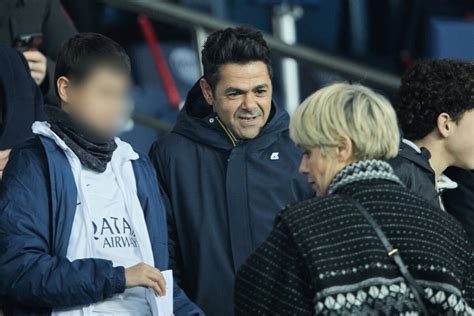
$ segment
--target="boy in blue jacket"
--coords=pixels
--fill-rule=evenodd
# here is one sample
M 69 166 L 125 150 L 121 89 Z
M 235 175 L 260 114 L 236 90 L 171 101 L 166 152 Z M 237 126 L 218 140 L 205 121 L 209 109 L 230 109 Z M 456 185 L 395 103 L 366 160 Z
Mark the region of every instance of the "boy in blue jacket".
M 164 208 L 153 168 L 146 156 L 137 154 L 128 144 L 115 137 L 124 118 L 126 94 L 130 83 L 130 61 L 123 48 L 110 39 L 99 34 L 85 33 L 73 37 L 65 43 L 58 57 L 55 76 L 57 93 L 61 101 L 61 108 L 47 107 L 48 122 L 35 122 L 32 128 L 37 137 L 13 150 L 0 187 L 0 296 L 5 303 L 5 315 L 59 315 L 64 316 L 87 315 L 162 315 L 161 303 L 167 287 L 162 271 L 168 269 L 167 232 Z M 203 314 L 178 287 L 174 286 L 173 298 L 175 315 L 198 315 Z

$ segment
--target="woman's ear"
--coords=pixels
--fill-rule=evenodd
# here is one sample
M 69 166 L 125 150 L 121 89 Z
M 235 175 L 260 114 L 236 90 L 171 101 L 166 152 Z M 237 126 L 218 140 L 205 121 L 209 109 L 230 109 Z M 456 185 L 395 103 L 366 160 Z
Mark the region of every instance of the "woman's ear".
M 200 78 L 200 87 L 203 95 L 209 105 L 212 106 L 214 102 L 213 93 L 211 86 L 209 84 L 206 79 L 202 78 L 201 80 Z
M 336 158 L 337 158 L 339 162 L 346 163 L 352 163 L 353 158 L 354 148 L 352 141 L 348 136 L 341 136 L 340 139 L 337 149 Z
M 449 114 L 446 113 L 442 113 L 438 116 L 437 121 L 437 129 L 441 136 L 444 138 L 448 137 L 452 132 L 453 127 L 454 129 L 453 123 L 454 123 L 451 119 Z

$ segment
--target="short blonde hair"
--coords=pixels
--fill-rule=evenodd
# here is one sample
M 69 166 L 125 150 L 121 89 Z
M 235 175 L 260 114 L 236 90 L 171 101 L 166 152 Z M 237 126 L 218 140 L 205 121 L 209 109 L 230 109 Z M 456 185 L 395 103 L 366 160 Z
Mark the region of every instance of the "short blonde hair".
M 400 136 L 395 112 L 389 101 L 384 97 L 368 88 L 358 84 L 336 83 L 319 90 L 310 96 L 301 104 L 292 117 L 290 125 L 290 136 L 296 144 L 307 148 L 320 147 L 323 154 L 330 148 L 338 145 L 342 136 L 350 137 L 354 146 L 353 155 L 354 160 L 362 160 L 379 159 L 386 160 L 397 155 L 399 146 Z

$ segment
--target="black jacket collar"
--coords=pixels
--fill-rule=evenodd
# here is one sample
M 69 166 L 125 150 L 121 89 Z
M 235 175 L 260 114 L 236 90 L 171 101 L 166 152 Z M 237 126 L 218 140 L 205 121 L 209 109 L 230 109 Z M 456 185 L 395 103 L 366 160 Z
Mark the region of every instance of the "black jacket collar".
M 399 151 L 398 156 L 402 158 L 406 159 L 410 161 L 416 165 L 421 168 L 426 172 L 433 174 L 433 178 L 435 175 L 435 171 L 433 170 L 429 161 L 431 157 L 430 152 L 425 148 L 421 148 L 421 153 L 417 152 L 414 148 L 402 142 Z

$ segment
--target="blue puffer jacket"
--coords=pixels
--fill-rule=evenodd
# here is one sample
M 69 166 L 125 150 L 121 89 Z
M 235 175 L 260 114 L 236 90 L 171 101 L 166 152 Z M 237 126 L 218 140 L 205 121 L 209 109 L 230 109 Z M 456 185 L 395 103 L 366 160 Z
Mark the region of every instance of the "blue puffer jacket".
M 84 259 L 71 262 L 66 258 L 68 244 L 76 208 L 77 193 L 74 179 L 70 165 L 62 150 L 50 139 L 38 136 L 13 151 L 3 177 L 0 189 L 0 296 L 5 304 L 5 315 L 51 315 L 51 308 L 89 304 L 100 301 L 124 290 L 125 280 L 123 267 L 113 267 L 112 261 L 97 259 Z M 168 269 L 167 231 L 164 206 L 157 186 L 156 175 L 151 164 L 146 156 L 141 155 L 139 159 L 132 162 L 136 179 L 138 195 L 144 212 L 156 266 L 160 270 Z M 202 312 L 191 302 L 177 285 L 174 292 L 175 315 L 196 315 Z
M 286 206 L 314 195 L 306 179 L 298 174 L 301 153 L 290 140 L 288 131 L 289 115 L 274 104 L 270 120 L 255 139 L 239 142 L 235 145 L 205 100 L 197 83 L 189 93 L 185 106 L 180 112 L 176 126 L 172 132 L 155 143 L 150 153 L 164 191 L 169 198 L 168 216 L 170 236 L 170 263 L 183 289 L 209 316 L 233 315 L 233 291 L 235 274 L 239 267 L 267 236 L 271 229 L 276 215 Z

